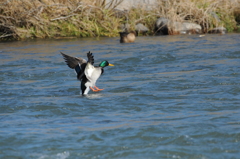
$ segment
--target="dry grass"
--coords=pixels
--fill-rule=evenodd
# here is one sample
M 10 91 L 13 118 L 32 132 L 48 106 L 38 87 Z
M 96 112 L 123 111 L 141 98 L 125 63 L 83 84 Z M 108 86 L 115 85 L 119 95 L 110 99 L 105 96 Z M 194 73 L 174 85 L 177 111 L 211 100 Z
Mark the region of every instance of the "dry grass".
M 234 17 L 234 12 L 239 9 L 240 4 L 236 1 L 222 0 L 183 0 L 179 1 L 173 0 L 170 0 L 166 1 L 159 1 L 158 7 L 159 6 L 157 14 L 161 16 L 176 22 L 182 22 L 186 21 L 195 23 L 201 25 L 203 29 L 203 32 L 207 32 L 215 27 L 223 26 L 227 28 L 227 30 L 231 32 L 232 31 L 236 28 L 237 24 Z M 170 29 L 171 27 L 175 27 L 170 25 L 169 23 Z M 171 33 L 171 29 L 170 30 Z
M 114 9 L 122 0 L 112 0 L 111 4 L 105 4 L 105 0 L 0 0 L 0 40 L 7 39 L 45 38 L 67 37 L 72 36 L 76 37 L 113 36 L 118 36 L 119 29 L 118 28 L 121 23 L 129 23 L 133 31 L 135 24 L 141 22 L 150 28 L 150 34 L 154 34 L 155 21 L 159 17 L 164 17 L 176 22 L 190 21 L 201 25 L 204 32 L 206 32 L 216 26 L 225 26 L 229 31 L 233 31 L 237 26 L 236 19 L 239 15 L 240 3 L 235 0 L 186 0 L 177 1 L 175 0 L 159 0 L 156 9 L 148 10 L 136 7 L 136 8 L 129 11 L 122 16 L 116 16 L 116 13 Z M 220 18 L 218 19 L 214 16 L 216 15 Z
M 112 10 L 115 6 L 109 5 L 107 10 L 103 8 L 105 8 L 103 0 L 96 0 L 90 2 L 86 0 L 31 0 L 33 1 L 25 0 L 7 0 L 2 2 L 0 6 L 0 38 L 7 38 L 7 37 L 16 39 L 33 38 L 48 38 L 70 36 L 86 37 L 87 36 L 111 36 L 115 35 L 119 32 L 117 28 L 121 19 L 114 17 Z

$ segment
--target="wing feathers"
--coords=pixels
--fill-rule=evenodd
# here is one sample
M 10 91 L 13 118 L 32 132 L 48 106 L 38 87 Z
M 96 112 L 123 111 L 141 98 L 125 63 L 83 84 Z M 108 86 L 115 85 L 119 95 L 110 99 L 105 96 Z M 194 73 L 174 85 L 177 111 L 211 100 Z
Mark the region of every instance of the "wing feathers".
M 79 65 L 79 64 L 82 65 L 83 63 L 87 63 L 87 61 L 85 59 L 81 58 L 73 57 L 65 54 L 61 52 L 62 55 L 66 63 L 70 68 L 75 69 L 75 67 Z
M 92 64 L 93 66 L 94 62 L 94 57 L 90 51 L 87 53 L 88 61 L 88 62 Z

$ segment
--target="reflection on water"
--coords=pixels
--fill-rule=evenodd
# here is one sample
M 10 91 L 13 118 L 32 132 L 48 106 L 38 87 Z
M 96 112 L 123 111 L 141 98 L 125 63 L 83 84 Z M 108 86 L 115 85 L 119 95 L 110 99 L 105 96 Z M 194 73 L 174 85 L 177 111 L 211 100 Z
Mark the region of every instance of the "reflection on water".
M 93 38 L 53 40 L 41 40 L 10 42 L 0 43 L 0 85 L 1 89 L 0 120 L 0 158 L 92 158 L 238 158 L 240 154 L 239 146 L 240 138 L 240 125 L 239 118 L 240 114 L 239 101 L 240 97 L 239 80 L 239 64 L 240 52 L 239 34 L 227 34 L 223 36 L 210 35 L 200 38 L 196 35 L 186 36 L 172 36 L 138 37 L 135 43 L 127 44 L 120 44 L 118 38 Z M 80 96 L 80 83 L 76 78 L 74 71 L 66 66 L 59 52 L 61 51 L 73 56 L 86 58 L 86 52 L 91 51 L 94 55 L 96 64 L 103 60 L 107 60 L 115 65 L 114 67 L 106 67 L 103 76 L 97 81 L 97 86 L 105 90 L 98 92 L 91 92 L 86 96 Z

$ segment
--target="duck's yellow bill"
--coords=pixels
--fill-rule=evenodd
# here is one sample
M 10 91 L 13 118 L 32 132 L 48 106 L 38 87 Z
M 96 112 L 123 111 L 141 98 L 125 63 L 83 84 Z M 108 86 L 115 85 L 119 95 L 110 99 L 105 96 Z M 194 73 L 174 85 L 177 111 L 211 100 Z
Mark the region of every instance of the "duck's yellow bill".
M 109 66 L 114 66 L 114 65 L 109 63 Z

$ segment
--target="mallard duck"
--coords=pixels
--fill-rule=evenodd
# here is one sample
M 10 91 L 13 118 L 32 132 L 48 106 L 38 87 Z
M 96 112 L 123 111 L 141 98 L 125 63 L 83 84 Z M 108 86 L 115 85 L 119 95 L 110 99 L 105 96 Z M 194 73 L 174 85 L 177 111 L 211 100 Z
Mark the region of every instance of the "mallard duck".
M 136 33 L 133 31 L 131 32 L 119 32 L 120 36 L 120 43 L 129 43 L 134 42 L 136 37 Z
M 93 66 L 94 62 L 94 57 L 90 51 L 87 54 L 88 61 L 82 58 L 73 57 L 65 54 L 61 52 L 62 55 L 66 63 L 70 68 L 75 69 L 75 71 L 77 75 L 77 79 L 81 81 L 81 87 L 82 95 L 87 95 L 90 90 L 90 89 L 95 92 L 97 92 L 102 90 L 104 89 L 100 89 L 96 86 L 96 82 L 101 75 L 103 74 L 104 70 L 103 68 L 107 66 L 115 66 L 107 61 L 103 61 L 98 65 L 100 66 Z

